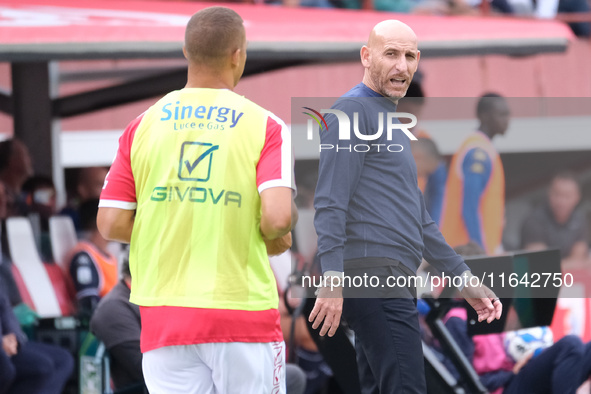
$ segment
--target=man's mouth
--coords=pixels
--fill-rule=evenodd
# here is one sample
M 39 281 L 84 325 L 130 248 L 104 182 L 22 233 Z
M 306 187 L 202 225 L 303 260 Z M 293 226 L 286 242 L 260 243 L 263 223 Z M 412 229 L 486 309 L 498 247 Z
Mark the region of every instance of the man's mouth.
M 391 78 L 390 80 L 391 84 L 395 85 L 399 85 L 401 86 L 405 84 L 406 80 L 407 79 L 399 78 Z

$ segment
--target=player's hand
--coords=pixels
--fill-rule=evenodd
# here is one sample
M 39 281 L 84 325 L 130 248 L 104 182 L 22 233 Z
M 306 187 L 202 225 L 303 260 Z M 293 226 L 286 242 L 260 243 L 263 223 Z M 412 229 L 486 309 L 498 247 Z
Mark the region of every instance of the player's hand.
M 7 356 L 11 357 L 12 356 L 16 355 L 18 352 L 18 342 L 15 334 L 11 332 L 11 334 L 4 335 L 2 338 L 2 347 Z
M 489 323 L 496 319 L 500 319 L 502 312 L 502 304 L 499 299 L 491 289 L 481 283 L 477 286 L 472 286 L 468 280 L 466 286 L 462 289 L 461 294 L 477 313 L 479 323 L 486 320 Z
M 287 250 L 291 248 L 292 244 L 292 238 L 291 231 L 283 236 L 273 240 L 269 240 L 263 237 L 266 247 L 268 256 L 272 256 L 279 255 L 283 253 Z
M 328 334 L 329 337 L 334 336 L 340 324 L 343 304 L 342 287 L 321 287 L 318 292 L 316 301 L 308 320 L 313 323 L 311 328 L 316 329 L 322 324 L 319 334 L 321 336 Z

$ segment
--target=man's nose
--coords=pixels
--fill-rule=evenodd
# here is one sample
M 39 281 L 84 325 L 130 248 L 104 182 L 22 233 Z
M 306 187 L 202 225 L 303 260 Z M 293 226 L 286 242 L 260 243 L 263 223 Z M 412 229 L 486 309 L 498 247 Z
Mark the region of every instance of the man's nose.
M 397 58 L 395 66 L 397 72 L 406 72 L 408 69 L 408 65 L 406 59 L 407 58 L 403 55 L 402 55 Z

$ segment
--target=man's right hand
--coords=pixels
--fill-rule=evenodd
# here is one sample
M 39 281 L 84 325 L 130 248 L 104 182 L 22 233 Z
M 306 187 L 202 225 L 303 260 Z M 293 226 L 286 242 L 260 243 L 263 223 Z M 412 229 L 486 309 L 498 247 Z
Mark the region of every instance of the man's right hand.
M 321 336 L 328 334 L 329 337 L 334 336 L 340 324 L 343 304 L 342 287 L 333 287 L 327 286 L 319 289 L 314 307 L 309 317 L 309 322 L 313 323 L 312 328 L 316 329 L 322 324 L 319 334 Z
M 11 357 L 17 354 L 18 352 L 18 341 L 15 334 L 11 332 L 11 334 L 4 335 L 2 339 L 2 347 L 7 356 Z

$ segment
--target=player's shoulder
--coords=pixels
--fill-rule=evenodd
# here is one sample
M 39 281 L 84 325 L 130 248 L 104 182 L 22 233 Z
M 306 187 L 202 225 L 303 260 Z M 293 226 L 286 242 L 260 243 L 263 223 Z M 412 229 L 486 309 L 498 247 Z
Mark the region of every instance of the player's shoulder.
M 392 102 L 387 98 L 372 90 L 362 83 L 359 83 L 336 100 L 331 109 L 336 109 L 347 113 L 352 112 L 356 112 L 365 113 L 366 111 L 385 110 L 394 110 Z
M 351 89 L 341 96 L 341 98 L 383 98 L 382 95 L 374 91 L 367 86 L 363 83 L 360 83 L 351 88 Z
M 362 97 L 350 96 L 342 96 L 335 101 L 331 108 L 340 110 L 344 111 L 357 110 L 365 110 L 366 99 Z
M 153 104 L 150 106 L 142 113 L 135 119 L 142 119 L 142 118 L 146 119 L 150 117 L 150 115 L 162 110 L 163 106 L 169 103 L 173 103 L 179 101 L 180 101 L 181 90 L 175 90 L 166 94 Z
M 249 111 L 253 111 L 257 112 L 264 117 L 267 122 L 267 127 L 279 127 L 283 129 L 288 129 L 285 121 L 271 111 L 267 109 L 247 98 L 243 96 L 240 96 L 248 106 Z
M 244 105 L 248 110 L 253 112 L 257 112 L 263 116 L 269 117 L 278 121 L 283 122 L 279 117 L 269 110 L 265 108 L 259 104 L 246 97 L 234 92 L 231 92 L 237 99 L 242 101 L 242 105 Z
M 477 146 L 474 146 L 469 149 L 466 153 L 466 160 L 468 160 L 478 162 L 486 162 L 491 160 L 490 156 L 488 152 L 485 148 Z

